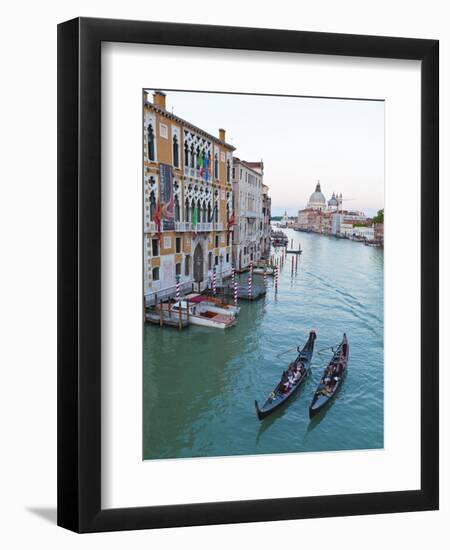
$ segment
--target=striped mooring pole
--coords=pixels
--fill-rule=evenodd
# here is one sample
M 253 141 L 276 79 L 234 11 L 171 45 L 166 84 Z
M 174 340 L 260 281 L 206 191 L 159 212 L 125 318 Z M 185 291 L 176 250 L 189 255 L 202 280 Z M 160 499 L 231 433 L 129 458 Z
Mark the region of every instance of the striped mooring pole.
M 276 265 L 275 270 L 275 291 L 277 294 L 278 286 L 278 268 Z
M 213 289 L 213 293 L 214 295 L 216 294 L 217 282 L 217 278 L 216 269 L 214 266 L 212 282 Z
M 238 287 L 237 280 L 235 280 L 234 283 L 234 303 L 235 307 L 237 305 L 238 297 Z
M 263 274 L 263 279 L 264 285 L 266 288 L 267 284 L 267 278 L 266 269 L 264 269 Z
M 248 277 L 248 298 L 251 299 L 252 299 L 252 278 L 251 273 Z
M 177 276 L 176 283 L 176 300 L 177 302 L 180 301 L 181 296 L 180 291 L 180 280 L 179 276 Z

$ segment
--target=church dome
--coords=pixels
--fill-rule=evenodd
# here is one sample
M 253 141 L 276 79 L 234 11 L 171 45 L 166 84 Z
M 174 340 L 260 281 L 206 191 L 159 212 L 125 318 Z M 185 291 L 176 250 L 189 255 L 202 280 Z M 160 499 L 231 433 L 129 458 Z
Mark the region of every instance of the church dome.
M 333 193 L 331 198 L 328 202 L 328 206 L 331 207 L 337 207 L 338 205 L 338 201 L 334 192 Z
M 310 208 L 321 209 L 326 207 L 327 202 L 325 197 L 321 191 L 321 188 L 319 180 L 318 182 L 315 191 L 310 197 L 308 204 L 309 209 Z

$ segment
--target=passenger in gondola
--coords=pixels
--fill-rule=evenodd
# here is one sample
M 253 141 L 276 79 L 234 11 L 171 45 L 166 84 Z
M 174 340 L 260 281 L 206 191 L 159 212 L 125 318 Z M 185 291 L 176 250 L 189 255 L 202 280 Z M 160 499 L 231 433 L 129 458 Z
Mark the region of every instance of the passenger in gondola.
M 293 383 L 296 384 L 298 383 L 302 376 L 302 374 L 300 370 L 297 370 L 295 374 L 294 375 L 293 379 Z
M 287 393 L 289 389 L 289 376 L 288 371 L 283 371 L 283 372 L 279 386 L 280 391 L 283 393 Z

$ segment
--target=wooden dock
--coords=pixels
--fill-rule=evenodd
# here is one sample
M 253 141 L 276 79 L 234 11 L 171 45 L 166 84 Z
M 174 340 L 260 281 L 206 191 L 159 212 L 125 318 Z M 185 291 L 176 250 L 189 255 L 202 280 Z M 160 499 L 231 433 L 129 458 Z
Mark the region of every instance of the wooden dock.
M 256 300 L 264 296 L 267 291 L 265 286 L 261 285 L 253 285 L 252 287 L 251 294 L 249 294 L 247 285 L 239 285 L 237 289 L 237 293 L 238 299 L 245 300 Z M 234 296 L 234 289 L 230 286 L 225 286 L 218 289 L 218 294 L 230 297 Z
M 187 318 L 186 314 L 179 315 L 179 314 L 174 312 L 170 312 L 165 309 L 160 310 L 159 306 L 158 308 L 152 308 L 146 311 L 145 318 L 146 322 L 147 322 L 161 326 L 168 326 L 176 328 L 181 329 L 187 328 L 190 324 L 190 322 Z

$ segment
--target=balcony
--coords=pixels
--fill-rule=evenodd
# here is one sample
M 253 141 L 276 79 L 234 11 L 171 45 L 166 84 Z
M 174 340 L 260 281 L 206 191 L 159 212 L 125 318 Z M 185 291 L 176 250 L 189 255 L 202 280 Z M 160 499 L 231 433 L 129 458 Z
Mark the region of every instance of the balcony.
M 192 231 L 192 226 L 191 222 L 184 222 L 176 221 L 175 224 L 175 231 L 180 232 Z
M 201 170 L 197 168 L 193 168 L 186 166 L 184 166 L 184 176 L 187 177 L 199 180 L 205 182 L 207 181 L 205 176 L 206 174 L 206 170 L 203 171 L 203 176 L 201 176 Z M 209 178 L 208 181 L 211 181 L 211 174 L 209 174 Z
M 200 222 L 202 223 L 198 223 L 195 229 L 196 231 L 200 232 L 204 231 L 202 232 L 208 231 L 208 232 L 213 230 L 213 223 L 207 222 Z
M 156 233 L 157 230 L 155 222 L 151 222 L 146 222 L 145 227 L 145 233 Z
M 219 231 L 223 231 L 223 223 L 219 222 L 221 223 L 214 223 L 214 230 Z M 212 225 L 211 223 L 210 225 Z
M 205 222 L 200 222 L 193 226 L 192 222 L 175 222 L 175 231 L 180 232 L 189 232 L 193 231 L 198 232 L 208 232 L 213 230 L 213 223 Z
M 246 210 L 245 213 L 245 217 L 250 218 L 256 218 L 260 216 L 260 214 L 258 212 L 250 210 Z
M 196 176 L 196 169 L 188 166 L 184 166 L 184 176 L 189 177 L 195 178 Z

